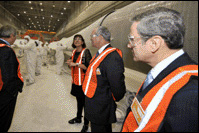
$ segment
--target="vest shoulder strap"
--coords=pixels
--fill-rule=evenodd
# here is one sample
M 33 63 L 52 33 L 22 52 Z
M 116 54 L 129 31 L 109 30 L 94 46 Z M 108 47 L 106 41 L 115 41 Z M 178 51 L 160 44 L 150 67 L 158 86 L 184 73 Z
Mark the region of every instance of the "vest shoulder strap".
M 0 44 L 0 47 L 8 46 L 6 44 Z
M 137 132 L 142 130 L 145 128 L 146 124 L 150 122 L 150 123 L 155 121 L 160 124 L 163 118 L 166 113 L 166 110 L 169 105 L 170 102 L 175 93 L 183 87 L 189 80 L 192 75 L 198 76 L 198 65 L 187 65 L 178 68 L 171 73 L 155 86 L 146 94 L 141 103 L 146 113 L 144 118 L 143 118 L 141 123 L 137 130 L 136 129 Z M 158 116 L 158 118 L 151 117 L 159 113 L 160 112 L 162 112 L 162 115 Z M 158 127 L 159 126 L 154 126 L 154 129 L 157 129 Z

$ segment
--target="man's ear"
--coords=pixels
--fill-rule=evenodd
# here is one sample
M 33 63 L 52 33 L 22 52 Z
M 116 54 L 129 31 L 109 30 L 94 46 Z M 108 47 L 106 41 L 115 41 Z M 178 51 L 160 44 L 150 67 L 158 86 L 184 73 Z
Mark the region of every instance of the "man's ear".
M 151 41 L 150 44 L 151 52 L 154 53 L 159 49 L 164 41 L 163 40 L 161 36 L 154 36 L 149 40 Z
M 13 33 L 12 34 L 11 32 L 10 37 L 14 38 L 12 37 L 15 37 Z

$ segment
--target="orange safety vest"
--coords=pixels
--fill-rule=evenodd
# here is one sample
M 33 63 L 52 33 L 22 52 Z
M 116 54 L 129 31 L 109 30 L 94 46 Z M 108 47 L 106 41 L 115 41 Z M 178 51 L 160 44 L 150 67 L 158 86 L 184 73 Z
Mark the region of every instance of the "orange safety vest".
M 123 127 L 122 132 L 157 132 L 158 129 L 165 115 L 170 102 L 172 98 L 178 90 L 180 90 L 189 80 L 192 75 L 197 76 L 198 76 L 198 65 L 187 65 L 178 68 L 171 73 L 160 82 L 156 85 L 145 95 L 140 104 L 142 108 L 143 109 L 138 109 L 136 108 L 138 107 L 135 103 L 137 98 L 135 97 L 132 104 L 131 107 L 131 111 L 128 115 L 124 123 Z M 138 93 L 140 89 L 139 89 L 137 93 Z
M 121 50 L 120 50 L 116 48 L 108 48 L 106 49 L 95 59 L 96 54 L 92 59 L 91 59 L 89 67 L 87 69 L 84 81 L 82 87 L 84 93 L 87 97 L 92 98 L 94 96 L 97 86 L 97 78 L 96 73 L 97 69 L 100 64 L 104 59 L 107 55 L 116 50 L 122 58 L 122 54 Z M 113 97 L 114 99 L 114 96 Z
M 72 83 L 76 85 L 81 86 L 83 82 L 85 74 L 83 71 L 84 70 L 76 66 L 74 67 L 72 67 L 71 70 L 72 79 Z M 82 58 L 84 54 L 85 48 L 83 49 L 82 50 L 76 61 L 76 63 L 82 64 Z M 73 61 L 75 54 L 76 50 L 77 49 L 73 50 L 72 55 L 72 59 Z
M 16 58 L 18 62 L 19 63 L 17 72 L 18 76 L 23 83 L 24 81 L 20 71 L 20 63 L 17 57 Z M 3 84 L 1 72 L 1 67 L 0 70 L 0 92 L 3 86 Z M 11 47 L 5 44 L 0 44 L 0 47 L 5 47 L 3 46 Z

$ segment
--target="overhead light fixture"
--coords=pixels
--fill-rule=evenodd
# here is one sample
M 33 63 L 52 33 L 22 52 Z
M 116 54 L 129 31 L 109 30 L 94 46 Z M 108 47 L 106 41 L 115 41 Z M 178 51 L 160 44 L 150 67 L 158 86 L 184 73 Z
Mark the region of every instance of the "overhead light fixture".
M 52 6 L 55 7 L 55 5 Z
M 31 18 L 28 19 L 31 20 Z
M 37 18 L 37 16 L 34 17 Z
M 44 20 L 44 17 L 43 18 Z
M 20 14 L 16 14 L 19 16 L 20 16 Z
M 43 9 L 40 10 L 43 11 Z
M 28 2 L 31 4 L 31 1 Z
M 50 16 L 53 17 L 53 15 Z
M 26 11 L 23 12 L 26 14 Z
M 60 19 L 56 20 L 59 21 L 59 20 Z
M 65 10 L 66 10 L 65 6 L 64 9 Z
M 61 14 L 62 15 L 63 15 L 62 11 Z
M 33 7 L 30 8 L 33 9 Z
M 70 1 L 67 2 L 70 3 Z
M 39 4 L 42 5 L 42 3 Z

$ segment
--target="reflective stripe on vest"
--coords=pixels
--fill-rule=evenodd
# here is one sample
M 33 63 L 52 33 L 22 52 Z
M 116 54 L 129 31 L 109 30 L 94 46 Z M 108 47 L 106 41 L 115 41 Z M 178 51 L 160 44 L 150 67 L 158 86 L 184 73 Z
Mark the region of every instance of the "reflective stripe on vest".
M 138 127 L 138 125 L 132 111 L 129 113 L 124 123 L 122 131 L 125 132 L 134 132 L 132 131 L 139 132 L 139 131 L 146 132 L 156 132 L 158 129 L 165 115 L 170 102 L 172 98 L 178 90 L 180 90 L 189 80 L 192 75 L 197 76 L 198 76 L 198 65 L 186 65 L 188 66 L 184 66 L 177 69 L 171 73 L 160 82 L 156 85 L 145 95 L 140 104 L 144 110 L 145 114 L 141 121 L 140 125 Z
M 17 74 L 19 78 L 23 83 L 24 81 L 20 71 L 20 63 L 17 57 L 15 58 L 17 59 L 19 66 L 18 64 Z M 0 70 L 0 92 L 3 86 L 3 84 L 1 72 L 1 67 Z M 0 44 L 0 47 L 5 47 L 3 46 L 11 47 L 5 44 Z M 13 51 L 14 51 L 14 50 L 13 49 Z
M 83 73 L 83 69 L 80 68 L 76 66 L 71 68 L 72 82 L 73 83 L 76 85 L 82 86 L 80 85 L 82 85 L 85 74 Z M 83 49 L 82 50 L 76 61 L 76 63 L 82 64 L 82 59 L 84 54 L 85 48 Z M 73 50 L 72 56 L 72 60 L 73 60 L 75 55 L 76 50 L 77 49 Z
M 0 44 L 0 48 L 1 47 L 7 46 L 6 44 Z M 10 46 L 8 46 L 8 47 L 9 47 Z
M 82 88 L 84 93 L 87 97 L 92 98 L 94 96 L 96 88 L 97 88 L 97 81 L 96 70 L 97 68 L 107 55 L 116 50 L 122 58 L 122 54 L 121 50 L 114 48 L 108 48 L 106 49 L 95 59 L 95 55 L 91 60 L 91 63 L 88 68 L 86 73 Z

